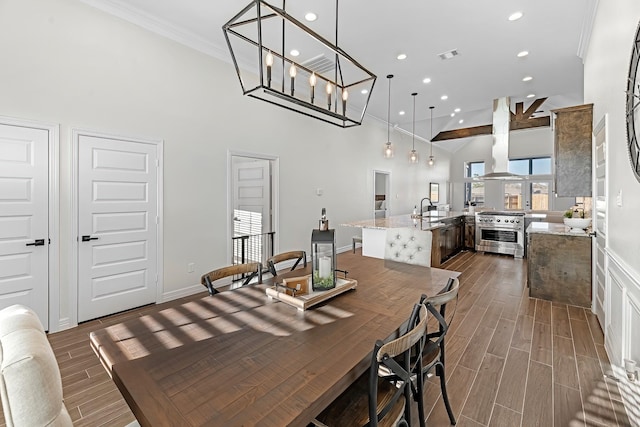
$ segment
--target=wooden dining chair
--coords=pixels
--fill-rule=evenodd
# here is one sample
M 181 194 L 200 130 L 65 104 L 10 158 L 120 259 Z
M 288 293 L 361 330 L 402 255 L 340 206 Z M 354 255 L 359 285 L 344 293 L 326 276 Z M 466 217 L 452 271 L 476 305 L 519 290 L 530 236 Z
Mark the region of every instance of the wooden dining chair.
M 258 283 L 262 283 L 262 265 L 259 262 L 247 263 L 225 267 L 211 271 L 205 274 L 201 278 L 201 283 L 208 289 L 210 296 L 220 292 L 213 286 L 213 282 L 228 277 L 238 275 L 246 275 L 243 282 L 240 286 L 244 286 L 248 284 L 257 276 L 258 278 Z
M 296 259 L 295 263 L 293 265 L 289 271 L 293 271 L 298 266 L 301 261 L 303 262 L 303 267 L 307 266 L 306 251 L 290 251 L 275 255 L 271 257 L 267 260 L 267 267 L 269 271 L 274 277 L 277 276 L 276 264 L 287 260 Z
M 446 308 L 452 301 L 457 300 L 459 287 L 459 280 L 456 278 L 449 278 L 447 285 L 440 293 L 431 297 L 426 297 L 421 301 L 429 308 L 433 307 L 439 309 L 439 311 L 428 310 L 434 315 L 438 323 L 438 330 L 426 335 L 427 340 L 423 349 L 422 366 L 421 370 L 423 379 L 434 369 L 436 374 L 440 379 L 440 383 L 443 399 L 451 424 L 455 426 L 456 422 L 449 400 L 446 387 L 445 366 L 445 337 L 455 314 L 455 308 L 447 317 Z M 422 398 L 422 394 L 417 394 L 418 397 Z
M 427 307 L 423 304 L 415 304 L 408 322 L 409 330 L 398 338 L 386 343 L 380 340 L 376 341 L 373 351 L 369 371 L 363 375 L 343 393 L 313 421 L 313 425 L 322 427 L 331 426 L 409 426 L 411 419 L 412 383 L 418 393 L 422 394 L 424 388 L 422 375 L 412 374 L 422 370 L 422 358 L 410 358 L 411 354 L 422 354 L 427 328 Z M 380 376 L 381 371 L 392 373 L 393 379 L 388 376 Z M 424 415 L 420 424 L 424 427 Z

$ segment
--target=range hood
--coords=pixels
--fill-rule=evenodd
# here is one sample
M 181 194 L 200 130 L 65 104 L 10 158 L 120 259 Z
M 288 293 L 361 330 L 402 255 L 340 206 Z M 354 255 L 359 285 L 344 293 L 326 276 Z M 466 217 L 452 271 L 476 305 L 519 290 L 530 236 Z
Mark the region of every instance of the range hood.
M 509 156 L 508 158 L 510 123 L 511 119 L 510 102 L 510 97 L 504 97 L 493 100 L 493 119 L 492 134 L 493 138 L 492 147 L 492 171 L 474 179 L 480 180 L 517 180 L 522 179 L 522 176 L 508 172 Z

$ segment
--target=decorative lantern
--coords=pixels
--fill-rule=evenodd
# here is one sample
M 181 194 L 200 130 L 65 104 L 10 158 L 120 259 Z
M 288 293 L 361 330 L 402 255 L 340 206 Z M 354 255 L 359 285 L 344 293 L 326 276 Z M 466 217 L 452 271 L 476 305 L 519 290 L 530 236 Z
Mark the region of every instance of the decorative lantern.
M 321 291 L 335 288 L 336 282 L 336 273 L 335 275 L 336 266 L 335 229 L 324 230 L 314 229 L 312 232 L 311 244 L 312 266 L 312 287 L 313 291 Z

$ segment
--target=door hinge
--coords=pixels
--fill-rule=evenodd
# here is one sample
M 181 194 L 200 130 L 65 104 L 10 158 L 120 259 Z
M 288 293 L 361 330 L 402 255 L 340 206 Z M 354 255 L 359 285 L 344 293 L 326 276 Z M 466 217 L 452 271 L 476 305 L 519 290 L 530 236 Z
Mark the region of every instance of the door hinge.
M 155 220 L 156 225 L 159 224 L 159 216 L 157 216 L 156 215 Z
M 159 167 L 159 159 L 157 158 L 156 157 L 155 162 L 156 167 Z

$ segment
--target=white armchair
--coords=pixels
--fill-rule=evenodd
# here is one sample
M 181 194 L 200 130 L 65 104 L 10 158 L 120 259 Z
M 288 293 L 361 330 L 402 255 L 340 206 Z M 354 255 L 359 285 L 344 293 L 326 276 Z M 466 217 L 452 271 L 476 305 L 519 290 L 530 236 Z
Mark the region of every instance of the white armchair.
M 390 260 L 429 267 L 431 266 L 432 231 L 419 230 L 410 228 L 391 228 L 386 231 L 385 251 L 384 258 Z

